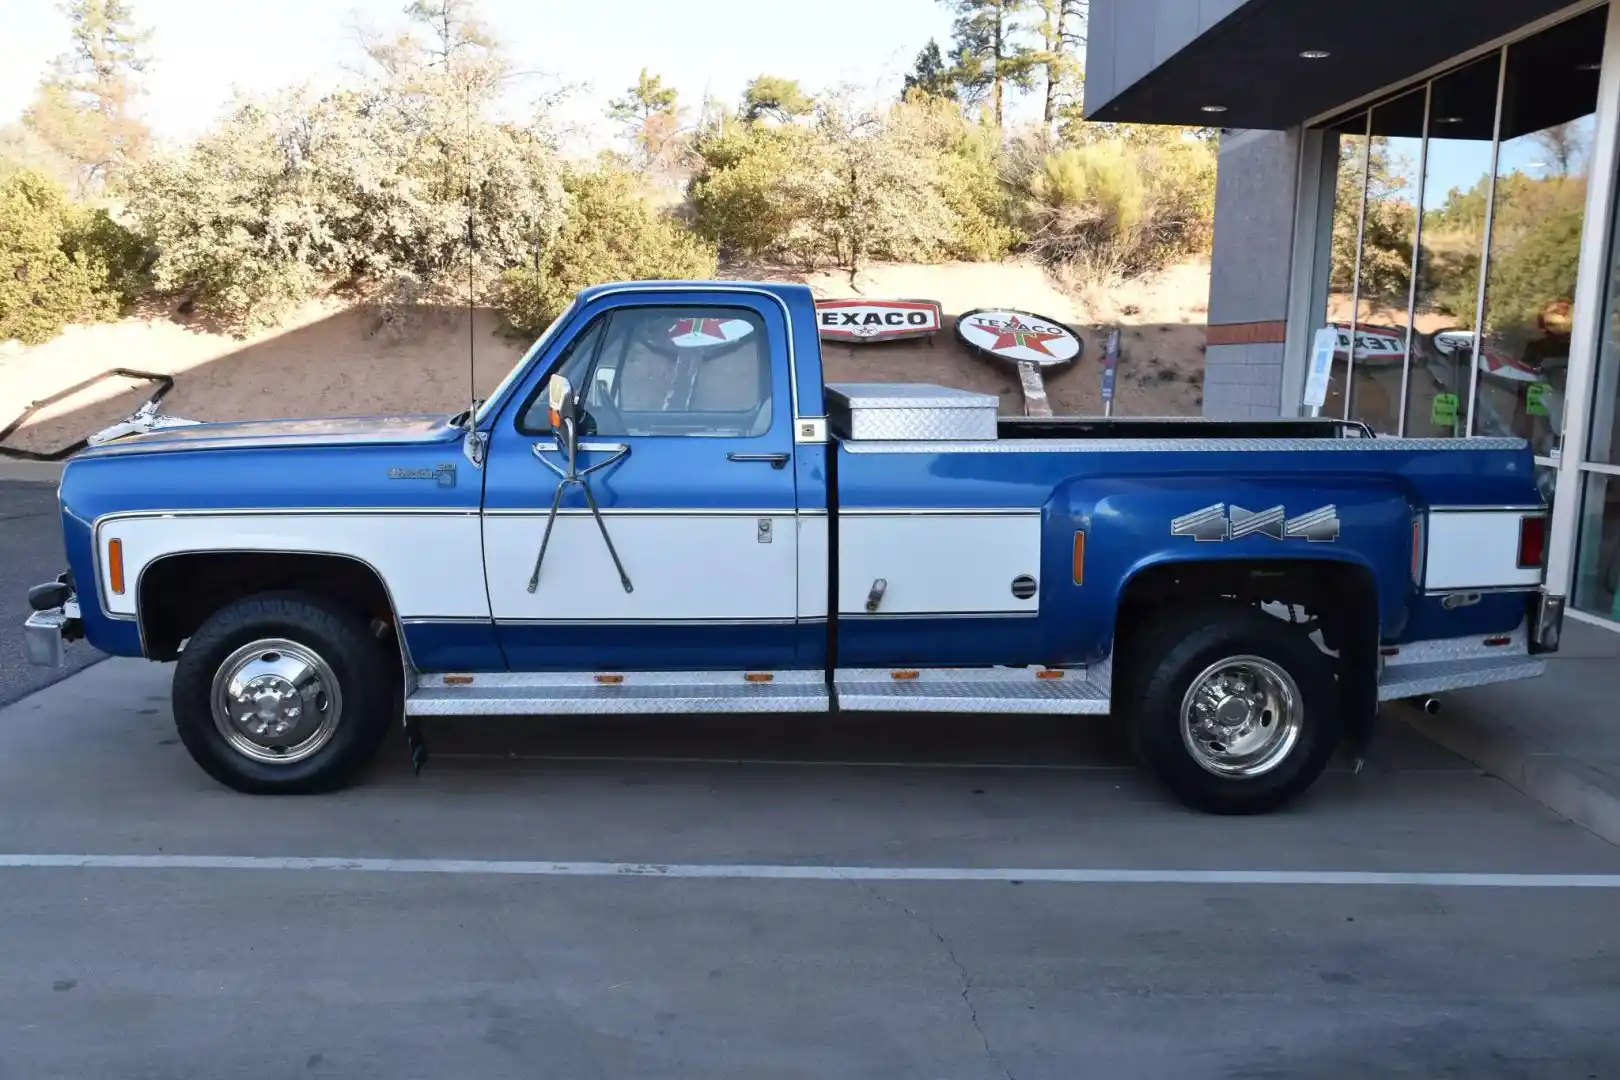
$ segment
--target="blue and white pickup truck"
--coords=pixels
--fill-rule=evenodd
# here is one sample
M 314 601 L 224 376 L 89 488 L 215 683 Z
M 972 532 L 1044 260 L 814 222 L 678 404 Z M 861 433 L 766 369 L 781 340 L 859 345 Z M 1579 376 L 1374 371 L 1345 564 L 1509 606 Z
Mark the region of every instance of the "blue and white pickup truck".
M 814 297 L 802 286 L 643 281 L 584 290 L 484 402 L 459 415 L 177 425 L 99 442 L 69 461 L 59 490 L 70 571 L 33 591 L 30 650 L 48 664 L 77 636 L 107 653 L 176 662 L 172 707 L 185 747 L 222 784 L 257 793 L 325 791 L 349 782 L 399 717 L 412 734 L 424 716 L 656 713 L 888 712 L 1110 714 L 1147 766 L 1186 804 L 1221 813 L 1269 810 L 1309 787 L 1339 744 L 1364 741 L 1381 701 L 1539 675 L 1538 652 L 1556 648 L 1564 604 L 1541 588 L 1546 519 L 1527 445 L 1517 439 L 1427 440 L 1376 438 L 1357 424 L 1317 421 L 998 419 L 996 399 L 932 385 L 823 384 Z

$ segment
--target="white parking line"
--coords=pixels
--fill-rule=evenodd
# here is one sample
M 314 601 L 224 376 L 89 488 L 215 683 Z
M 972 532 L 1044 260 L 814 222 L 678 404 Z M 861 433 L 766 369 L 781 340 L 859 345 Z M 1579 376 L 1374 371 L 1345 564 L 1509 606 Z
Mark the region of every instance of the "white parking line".
M 1620 889 L 1620 874 L 1558 874 L 1160 869 L 1003 868 L 968 868 L 587 862 L 198 855 L 0 854 L 0 869 L 212 870 L 217 871 L 309 871 L 486 876 L 612 877 L 826 881 L 1037 882 L 1065 884 L 1272 885 L 1319 886 L 1408 886 L 1450 888 Z

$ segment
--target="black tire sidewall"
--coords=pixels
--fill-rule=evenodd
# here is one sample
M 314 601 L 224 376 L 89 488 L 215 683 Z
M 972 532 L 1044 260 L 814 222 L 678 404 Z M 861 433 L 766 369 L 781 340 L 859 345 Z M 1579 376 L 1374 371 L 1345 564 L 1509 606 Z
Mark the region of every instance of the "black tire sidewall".
M 1307 636 L 1276 618 L 1248 609 L 1209 612 L 1203 619 L 1189 620 L 1180 633 L 1163 634 L 1141 657 L 1138 704 L 1131 722 L 1134 748 L 1142 762 L 1185 804 L 1207 812 L 1233 814 L 1260 813 L 1277 808 L 1306 790 L 1324 770 L 1337 745 L 1341 711 L 1331 663 Z M 1303 701 L 1304 721 L 1298 740 L 1288 756 L 1270 771 L 1253 778 L 1223 777 L 1207 771 L 1194 760 L 1182 740 L 1180 705 L 1193 680 L 1208 667 L 1226 657 L 1256 655 L 1280 665 L 1294 679 Z
M 389 721 L 393 700 L 391 671 L 380 645 L 354 616 L 313 596 L 294 593 L 257 595 L 231 604 L 212 615 L 188 641 L 177 662 L 172 694 L 174 715 L 181 740 L 198 764 L 216 780 L 237 790 L 257 794 L 325 792 L 342 786 L 372 757 Z M 256 639 L 281 637 L 312 648 L 334 669 L 342 696 L 342 717 L 329 743 L 307 759 L 286 765 L 254 761 L 234 750 L 215 726 L 211 705 L 212 682 L 220 666 L 236 649 Z

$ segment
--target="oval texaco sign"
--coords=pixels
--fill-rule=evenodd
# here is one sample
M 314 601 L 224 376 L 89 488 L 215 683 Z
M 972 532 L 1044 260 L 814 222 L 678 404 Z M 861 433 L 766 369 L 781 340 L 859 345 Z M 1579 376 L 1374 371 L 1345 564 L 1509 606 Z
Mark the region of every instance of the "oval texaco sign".
M 859 343 L 902 339 L 930 334 L 939 330 L 942 324 L 940 304 L 931 301 L 897 300 L 836 299 L 816 302 L 818 329 L 821 338 Z
M 1012 363 L 1027 362 L 1048 368 L 1064 366 L 1080 358 L 1084 343 L 1072 330 L 1057 321 L 1033 313 L 1003 309 L 978 309 L 961 314 L 957 321 L 956 334 L 963 343 L 981 355 Z

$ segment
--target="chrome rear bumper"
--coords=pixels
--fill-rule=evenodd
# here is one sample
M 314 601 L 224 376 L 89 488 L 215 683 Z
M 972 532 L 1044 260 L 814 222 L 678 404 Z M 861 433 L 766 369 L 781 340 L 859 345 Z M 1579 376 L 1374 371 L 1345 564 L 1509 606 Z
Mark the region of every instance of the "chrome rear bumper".
M 1544 589 L 1538 592 L 1531 605 L 1529 616 L 1529 653 L 1538 654 L 1558 651 L 1565 608 L 1565 597 L 1550 595 Z

